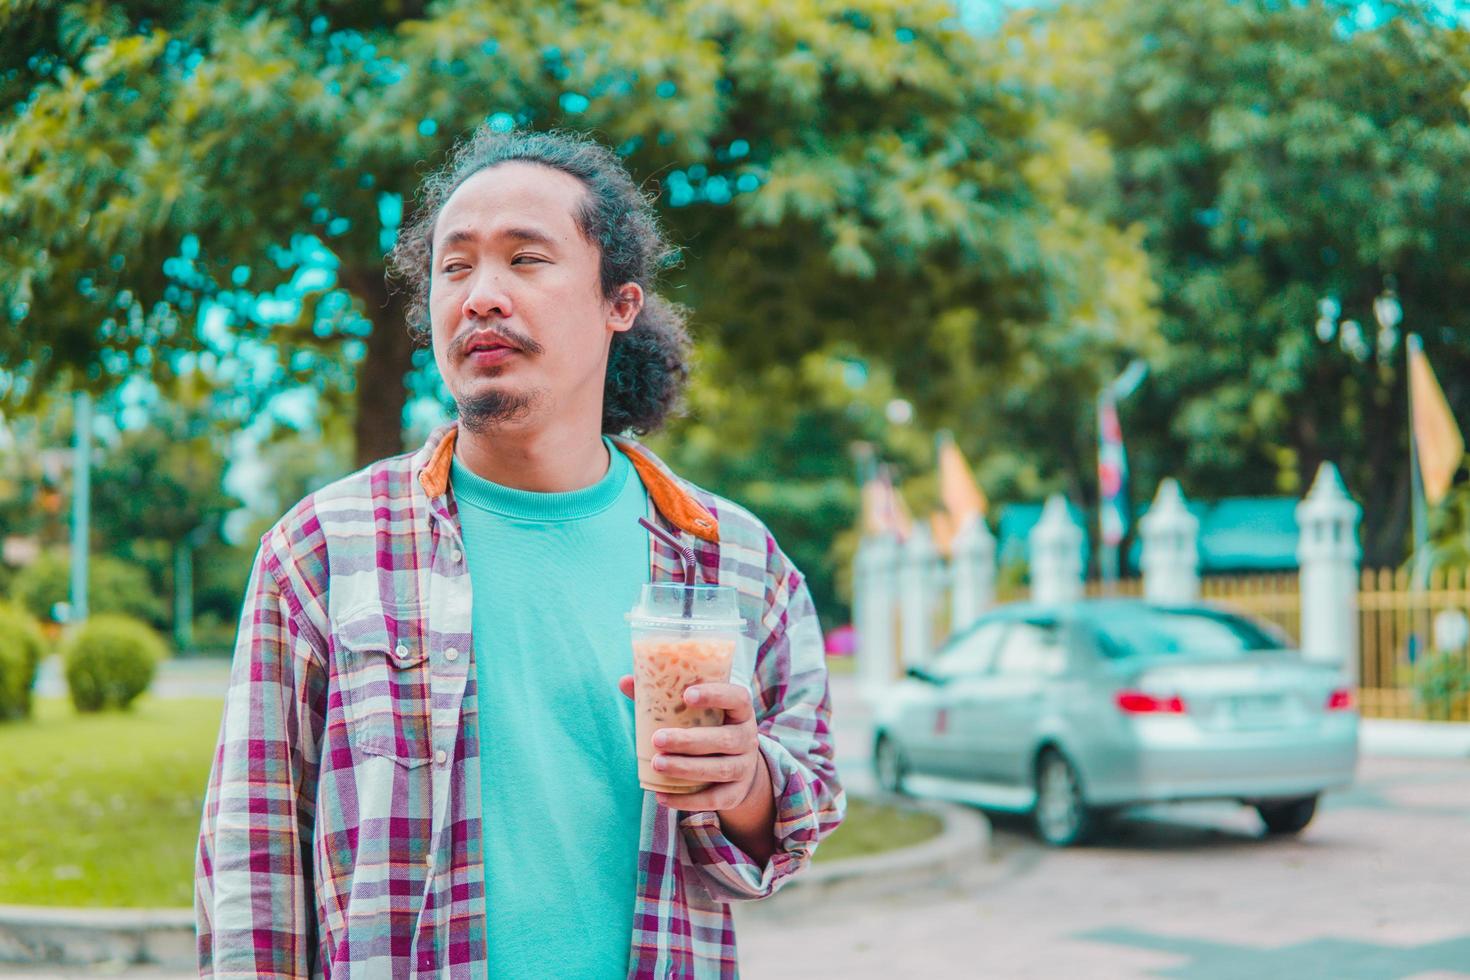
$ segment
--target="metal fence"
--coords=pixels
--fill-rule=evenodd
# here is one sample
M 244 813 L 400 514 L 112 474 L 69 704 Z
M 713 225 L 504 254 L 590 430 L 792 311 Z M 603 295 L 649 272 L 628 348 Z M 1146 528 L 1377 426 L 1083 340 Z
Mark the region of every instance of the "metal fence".
M 1247 575 L 1208 576 L 1201 579 L 1201 598 L 1205 601 L 1239 610 L 1274 624 L 1286 633 L 1295 644 L 1301 641 L 1301 606 L 1299 576 L 1293 572 Z
M 1470 721 L 1470 650 L 1459 637 L 1451 649 L 1436 650 L 1435 619 L 1441 612 L 1462 613 L 1470 609 L 1470 588 L 1465 569 L 1437 570 L 1422 589 L 1414 588 L 1409 572 L 1403 569 L 1366 569 L 1361 572 L 1358 600 L 1359 632 L 1359 705 L 1365 717 L 1421 720 Z M 1297 575 L 1283 574 L 1204 578 L 1201 584 L 1202 597 L 1276 623 L 1295 640 L 1300 640 L 1300 601 Z
M 1359 591 L 1361 704 L 1365 716 L 1470 722 L 1470 653 L 1462 637 L 1446 636 L 1453 631 L 1435 627 L 1435 619 L 1446 612 L 1461 622 L 1470 604 L 1470 595 L 1465 568 L 1435 571 L 1424 588 L 1415 589 L 1406 569 L 1364 570 Z M 1435 650 L 1436 644 L 1452 644 L 1449 649 Z

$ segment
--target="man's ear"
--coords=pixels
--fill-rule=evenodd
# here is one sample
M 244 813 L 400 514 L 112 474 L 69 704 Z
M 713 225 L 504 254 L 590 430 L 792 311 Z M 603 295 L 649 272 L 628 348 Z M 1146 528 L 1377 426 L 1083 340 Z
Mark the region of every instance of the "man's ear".
M 607 325 L 613 332 L 624 332 L 631 329 L 644 304 L 644 294 L 642 288 L 636 283 L 631 282 L 621 285 L 609 306 Z

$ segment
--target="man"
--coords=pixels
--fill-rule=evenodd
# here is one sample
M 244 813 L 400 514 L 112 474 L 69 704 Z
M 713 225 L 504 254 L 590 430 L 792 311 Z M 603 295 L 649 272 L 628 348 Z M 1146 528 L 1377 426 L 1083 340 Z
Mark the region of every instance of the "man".
M 459 416 L 416 453 L 381 461 L 306 498 L 263 537 L 249 588 L 201 830 L 195 889 L 201 975 L 289 977 L 729 977 L 738 974 L 729 901 L 764 898 L 806 865 L 817 842 L 840 822 L 846 805 L 832 762 L 827 681 L 817 620 L 802 576 L 748 511 L 683 481 L 626 433 L 655 430 L 676 403 L 687 374 L 683 314 L 651 292 L 654 278 L 670 255 L 651 208 L 614 155 L 579 136 L 479 131 L 424 186 L 422 206 L 389 258 L 406 289 L 412 329 L 427 335 Z M 644 582 L 681 579 L 680 553 L 636 523 L 645 516 L 694 550 L 703 582 L 736 587 L 752 641 L 737 658 L 730 684 L 701 684 L 685 694 L 690 703 L 725 710 L 723 727 L 660 732 L 655 768 L 711 787 L 685 795 L 643 793 L 636 779 L 627 612 Z

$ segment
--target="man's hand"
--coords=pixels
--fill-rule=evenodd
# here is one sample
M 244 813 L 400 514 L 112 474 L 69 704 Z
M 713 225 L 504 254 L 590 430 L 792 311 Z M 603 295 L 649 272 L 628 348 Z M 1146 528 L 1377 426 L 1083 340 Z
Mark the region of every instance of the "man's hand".
M 724 724 L 713 727 L 659 729 L 654 735 L 653 767 L 661 774 L 674 778 L 711 784 L 707 789 L 692 793 L 656 793 L 662 805 L 687 812 L 716 811 L 728 836 L 749 855 L 763 864 L 775 850 L 774 828 L 775 810 L 770 773 L 759 747 L 750 691 L 731 683 L 704 683 L 686 689 L 685 703 L 701 708 L 716 708 L 724 710 Z M 623 676 L 618 685 L 625 697 L 634 698 L 634 677 Z

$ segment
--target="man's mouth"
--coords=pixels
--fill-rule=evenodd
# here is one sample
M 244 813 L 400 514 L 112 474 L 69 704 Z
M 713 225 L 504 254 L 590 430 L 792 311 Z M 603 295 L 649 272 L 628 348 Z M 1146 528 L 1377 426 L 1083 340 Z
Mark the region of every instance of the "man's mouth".
M 462 346 L 463 358 L 468 364 L 481 368 L 496 368 L 522 352 L 522 347 L 496 331 L 482 331 L 466 338 Z
M 465 346 L 465 355 L 469 356 L 481 352 L 491 352 L 504 350 L 513 351 L 519 349 L 503 339 L 492 336 L 483 336 L 471 340 Z
M 451 355 L 457 355 L 460 359 L 481 367 L 494 367 L 517 357 L 535 358 L 542 353 L 542 347 L 531 337 L 505 324 L 497 327 L 481 326 L 457 338 L 451 345 Z

